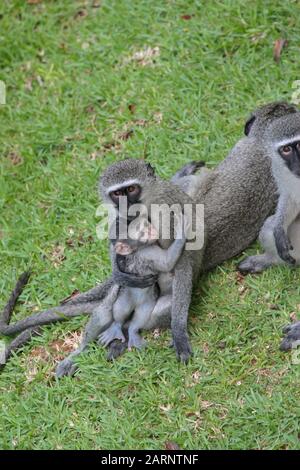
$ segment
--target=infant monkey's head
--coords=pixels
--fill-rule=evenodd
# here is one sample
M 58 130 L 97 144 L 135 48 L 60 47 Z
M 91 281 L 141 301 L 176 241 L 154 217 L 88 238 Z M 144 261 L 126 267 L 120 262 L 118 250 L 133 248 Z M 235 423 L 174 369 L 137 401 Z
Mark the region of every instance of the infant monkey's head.
M 149 221 L 145 218 L 137 218 L 130 223 L 128 227 L 128 238 L 125 240 L 118 240 L 115 245 L 115 249 L 116 253 L 125 256 L 130 254 L 137 250 L 140 247 L 144 245 L 151 245 L 155 243 L 158 239 L 158 232 Z

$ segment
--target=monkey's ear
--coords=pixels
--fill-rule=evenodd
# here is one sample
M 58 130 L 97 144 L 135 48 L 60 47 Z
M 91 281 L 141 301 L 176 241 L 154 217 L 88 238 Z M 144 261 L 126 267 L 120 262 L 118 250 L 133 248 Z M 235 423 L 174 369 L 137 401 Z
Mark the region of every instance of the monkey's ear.
M 245 135 L 248 136 L 252 127 L 253 124 L 256 118 L 257 117 L 253 116 L 252 117 L 248 119 L 245 125 L 244 130 Z
M 155 171 L 154 167 L 152 167 L 150 163 L 147 163 L 146 166 L 146 168 L 148 176 L 155 176 Z

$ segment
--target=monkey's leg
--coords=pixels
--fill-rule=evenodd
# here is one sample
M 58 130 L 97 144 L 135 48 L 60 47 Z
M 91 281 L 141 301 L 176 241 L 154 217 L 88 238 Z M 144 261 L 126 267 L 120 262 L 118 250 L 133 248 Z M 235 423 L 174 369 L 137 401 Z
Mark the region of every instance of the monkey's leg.
M 238 270 L 243 274 L 254 273 L 259 273 L 270 267 L 274 265 L 283 265 L 284 261 L 278 256 L 277 249 L 275 243 L 274 234 L 275 216 L 270 216 L 265 222 L 260 232 L 259 236 L 259 240 L 261 244 L 265 251 L 265 253 L 260 255 L 256 255 L 248 257 L 240 262 L 238 266 Z
M 108 327 L 112 320 L 112 306 L 115 301 L 119 291 L 119 286 L 114 286 L 111 291 L 101 304 L 95 308 L 87 324 L 85 329 L 82 341 L 79 347 L 66 358 L 58 364 L 56 371 L 56 376 L 59 378 L 66 375 L 71 376 L 74 374 L 78 367 L 74 362 L 74 358 L 87 350 L 90 343 L 95 340 L 104 329 Z
M 147 330 L 151 330 L 155 328 L 169 328 L 171 324 L 171 315 L 172 295 L 166 295 L 159 298 L 151 314 L 147 324 L 145 324 L 143 328 Z M 129 321 L 123 327 L 123 331 L 126 341 L 122 342 L 117 340 L 110 343 L 108 350 L 107 359 L 108 361 L 114 360 L 123 354 L 127 350 L 128 342 L 128 333 Z
M 171 319 L 172 299 L 172 295 L 163 295 L 158 299 L 154 308 L 152 311 L 147 323 L 143 327 L 143 329 L 150 330 L 157 328 L 169 328 L 171 325 Z
M 133 348 L 141 349 L 146 346 L 146 341 L 140 336 L 139 331 L 146 326 L 150 319 L 153 310 L 156 304 L 156 298 L 150 293 L 151 297 L 147 300 L 146 300 L 141 304 L 136 307 L 133 317 L 129 323 L 128 332 L 128 349 L 130 350 Z
M 283 329 L 283 333 L 285 334 L 283 341 L 282 341 L 280 346 L 280 350 L 285 351 L 287 351 L 300 345 L 300 321 L 297 322 L 289 325 Z
M 272 266 L 278 264 L 283 264 L 285 262 L 279 263 L 276 256 L 274 257 L 271 255 L 266 253 L 261 255 L 256 255 L 250 256 L 241 261 L 238 266 L 238 271 L 243 275 L 259 273 Z
M 108 346 L 111 342 L 118 339 L 123 342 L 125 341 L 125 337 L 122 331 L 122 327 L 125 322 L 129 317 L 135 306 L 134 298 L 132 294 L 132 289 L 124 287 L 120 289 L 120 292 L 112 308 L 112 315 L 114 320 L 112 324 L 104 331 L 100 334 L 99 338 L 98 343 L 104 346 Z

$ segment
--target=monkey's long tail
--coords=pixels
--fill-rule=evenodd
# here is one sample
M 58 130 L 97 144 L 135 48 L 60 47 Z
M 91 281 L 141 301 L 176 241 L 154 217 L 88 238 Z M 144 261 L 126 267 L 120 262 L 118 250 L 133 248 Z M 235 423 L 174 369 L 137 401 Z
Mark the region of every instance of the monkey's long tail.
M 60 321 L 64 321 L 72 317 L 84 314 L 91 314 L 95 308 L 99 305 L 99 301 L 95 301 L 93 302 L 88 302 L 82 303 L 75 305 L 69 305 L 67 304 L 56 307 L 31 315 L 13 324 L 8 324 L 0 323 L 0 333 L 4 335 L 9 336 L 25 331 L 29 328 L 33 328 L 37 326 L 40 326 Z
M 31 272 L 24 272 L 19 278 L 13 291 L 7 303 L 2 312 L 0 319 L 0 333 L 4 335 L 9 336 L 19 333 L 5 348 L 5 363 L 0 365 L 1 370 L 13 353 L 17 351 L 30 341 L 33 336 L 40 334 L 42 325 L 66 320 L 69 318 L 85 314 L 91 314 L 94 309 L 98 306 L 100 301 L 104 299 L 109 291 L 113 283 L 111 278 L 103 283 L 84 293 L 80 294 L 74 298 L 60 306 L 52 308 L 30 316 L 13 324 L 9 324 L 14 309 L 18 299 L 24 288 L 27 284 L 30 277 Z
M 14 352 L 16 352 L 32 339 L 32 337 L 39 334 L 42 328 L 38 327 L 34 327 L 36 328 L 29 328 L 21 333 L 8 344 L 5 349 L 5 354 L 4 363 L 0 365 L 0 370 L 2 370 L 7 362 L 8 360 Z
M 29 280 L 31 273 L 30 271 L 26 271 L 20 276 L 13 291 L 10 296 L 9 300 L 8 301 L 2 312 L 2 314 L 0 320 L 0 325 L 5 324 L 7 325 L 10 322 L 11 316 L 13 312 L 18 299 L 24 288 L 27 284 Z
M 52 308 L 30 316 L 18 321 L 13 324 L 9 324 L 11 316 L 17 301 L 23 289 L 28 282 L 30 276 L 30 272 L 25 272 L 20 277 L 17 282 L 16 286 L 11 295 L 4 309 L 0 318 L 0 333 L 9 336 L 25 331 L 26 329 L 59 321 L 67 320 L 68 318 L 78 316 L 84 314 L 91 314 L 92 312 L 107 295 L 113 283 L 112 277 L 102 283 L 86 292 L 79 295 L 57 307 Z

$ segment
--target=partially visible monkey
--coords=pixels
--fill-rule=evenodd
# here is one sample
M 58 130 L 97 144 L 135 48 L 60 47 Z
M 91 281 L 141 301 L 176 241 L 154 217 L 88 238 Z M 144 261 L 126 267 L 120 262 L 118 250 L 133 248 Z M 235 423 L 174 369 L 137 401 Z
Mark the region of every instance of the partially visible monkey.
M 201 255 L 194 260 L 187 254 L 176 268 L 173 290 L 172 311 L 172 330 L 177 357 L 186 362 L 191 352 L 187 333 L 187 319 L 191 293 L 192 278 L 197 277 L 198 273 L 211 269 L 225 260 L 241 252 L 256 238 L 261 227 L 274 208 L 277 200 L 275 183 L 271 173 L 270 163 L 264 158 L 264 149 L 261 144 L 261 136 L 268 125 L 275 120 L 285 115 L 297 112 L 295 107 L 286 103 L 277 102 L 264 106 L 255 111 L 246 124 L 245 129 L 246 136 L 237 143 L 228 156 L 198 187 L 196 181 L 194 187 L 195 201 L 205 204 L 205 224 L 207 228 L 207 241 L 203 261 Z M 186 200 L 171 184 L 157 179 L 153 186 L 153 178 L 145 175 L 142 183 L 142 187 L 146 202 L 151 204 L 153 198 L 160 203 L 174 203 L 179 199 L 183 205 Z M 99 302 L 106 297 L 113 283 L 113 278 L 108 280 L 67 303 L 63 307 L 85 310 L 84 306 L 85 302 Z M 115 182 L 120 185 L 137 173 L 129 168 L 126 174 L 112 175 L 111 184 Z M 159 326 L 161 321 L 170 319 L 168 310 L 165 317 L 154 318 L 151 327 Z M 19 331 L 23 331 L 25 324 L 20 330 L 17 321 L 16 329 L 2 329 L 3 334 L 9 334 Z M 37 323 L 44 322 L 44 312 L 35 316 Z M 130 274 L 119 272 L 119 284 L 123 275 L 133 278 Z M 113 344 L 110 356 L 114 355 Z
M 245 273 L 255 273 L 260 272 L 272 266 L 281 264 L 300 265 L 300 112 L 297 113 L 285 116 L 277 120 L 269 126 L 263 136 L 262 143 L 265 148 L 265 158 L 269 158 L 272 164 L 272 173 L 277 185 L 279 197 L 275 214 L 266 220 L 260 232 L 259 239 L 264 250 L 264 254 L 252 256 L 247 258 L 239 264 L 239 270 Z
M 275 214 L 266 220 L 261 230 L 259 237 L 264 253 L 260 255 L 250 256 L 239 264 L 239 270 L 245 273 L 257 273 L 275 265 L 287 264 L 292 266 L 300 264 L 300 112 L 285 116 L 277 120 L 269 126 L 265 132 L 262 145 L 265 145 L 266 158 L 270 158 L 272 165 L 272 172 L 278 188 L 279 198 Z M 284 328 L 285 336 L 281 344 L 280 349 L 285 351 L 290 349 L 300 341 L 300 320 Z

